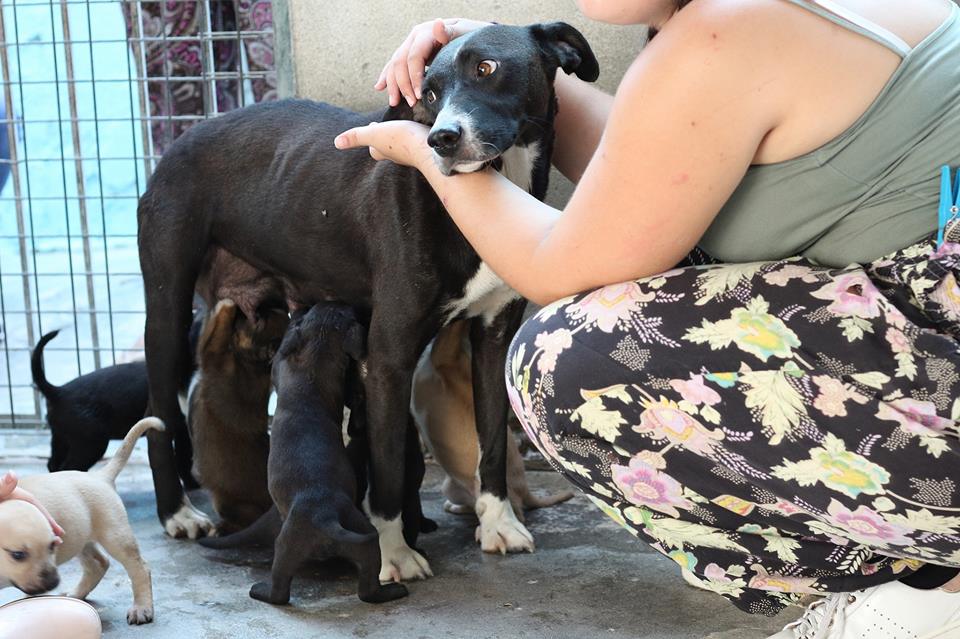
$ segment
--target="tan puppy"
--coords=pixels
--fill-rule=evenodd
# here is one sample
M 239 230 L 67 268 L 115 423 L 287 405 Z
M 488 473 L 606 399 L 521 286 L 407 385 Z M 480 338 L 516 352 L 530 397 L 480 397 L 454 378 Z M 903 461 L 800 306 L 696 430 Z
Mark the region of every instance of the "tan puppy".
M 473 512 L 473 506 L 480 494 L 480 481 L 477 473 L 480 455 L 474 409 L 468 321 L 457 321 L 443 328 L 421 357 L 414 375 L 411 399 L 411 410 L 420 432 L 438 462 L 448 475 L 443 484 L 443 491 L 447 500 L 443 508 L 449 512 L 460 514 Z M 523 461 L 515 437 L 508 432 L 507 451 L 507 473 L 508 495 L 517 518 L 524 521 L 524 510 L 550 506 L 570 499 L 574 493 L 567 491 L 543 498 L 532 495 L 526 481 Z
M 198 372 L 191 387 L 187 421 L 194 451 L 194 473 L 201 485 L 208 490 L 215 510 L 221 518 L 216 528 L 220 535 L 247 527 L 273 505 L 267 486 L 267 464 L 269 449 L 268 424 L 268 406 L 271 389 L 271 361 L 285 333 L 289 320 L 285 311 L 268 311 L 255 323 L 246 317 L 231 299 L 219 301 L 204 323 L 197 346 Z
M 82 578 L 69 596 L 83 600 L 100 582 L 110 563 L 98 548 L 97 544 L 122 564 L 131 579 L 135 602 L 126 615 L 129 624 L 151 623 L 154 615 L 150 569 L 142 559 L 122 502 L 115 489 L 116 477 L 126 464 L 137 439 L 148 429 L 163 430 L 163 423 L 154 417 L 138 421 L 130 430 L 117 454 L 101 469 L 88 472 L 66 471 L 21 478 L 18 485 L 34 495 L 64 530 L 63 543 L 57 546 L 49 523 L 36 507 L 23 501 L 11 500 L 0 502 L 0 586 L 11 584 L 29 595 L 41 594 L 56 588 L 60 581 L 57 566 L 79 555 L 83 570 Z

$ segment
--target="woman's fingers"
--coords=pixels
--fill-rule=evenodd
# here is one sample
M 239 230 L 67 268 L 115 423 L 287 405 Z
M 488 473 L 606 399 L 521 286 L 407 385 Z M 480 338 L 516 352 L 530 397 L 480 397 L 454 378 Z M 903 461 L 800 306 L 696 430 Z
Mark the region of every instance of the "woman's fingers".
M 423 80 L 427 63 L 433 56 L 438 47 L 445 45 L 454 37 L 453 31 L 442 18 L 416 25 L 406 39 L 394 53 L 382 70 L 374 86 L 377 91 L 388 90 L 390 106 L 396 106 L 401 98 L 406 100 L 411 107 L 420 98 Z

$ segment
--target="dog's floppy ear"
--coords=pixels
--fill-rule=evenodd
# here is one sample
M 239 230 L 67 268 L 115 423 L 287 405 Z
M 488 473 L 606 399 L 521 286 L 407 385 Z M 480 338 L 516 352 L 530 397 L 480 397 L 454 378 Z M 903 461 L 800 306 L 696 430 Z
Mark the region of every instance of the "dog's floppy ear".
M 347 330 L 343 339 L 343 349 L 353 360 L 360 361 L 365 357 L 365 341 L 366 331 L 363 326 L 354 321 Z
M 584 36 L 575 28 L 564 22 L 545 23 L 530 26 L 531 33 L 544 53 L 568 74 L 575 73 L 580 79 L 590 82 L 596 81 L 599 76 L 599 64 L 594 53 Z
M 411 108 L 403 98 L 398 105 L 388 108 L 381 119 L 382 122 L 401 120 L 407 120 L 419 122 L 420 124 L 433 125 L 433 118 L 422 104 L 422 101 L 418 100 Z

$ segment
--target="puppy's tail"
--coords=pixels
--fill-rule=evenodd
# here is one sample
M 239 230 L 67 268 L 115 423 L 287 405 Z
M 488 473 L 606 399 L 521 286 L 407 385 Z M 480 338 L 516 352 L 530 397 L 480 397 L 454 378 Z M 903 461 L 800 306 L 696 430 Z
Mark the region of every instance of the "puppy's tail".
M 572 498 L 574 494 L 571 490 L 563 491 L 550 495 L 539 497 L 530 492 L 528 488 L 525 493 L 521 493 L 521 498 L 524 509 L 530 510 L 548 507 L 564 502 Z
M 273 544 L 279 534 L 282 527 L 282 521 L 277 507 L 274 506 L 252 524 L 246 528 L 230 535 L 219 537 L 207 537 L 199 539 L 198 543 L 204 547 L 216 549 L 225 549 L 255 546 L 268 546 Z
M 127 463 L 137 441 L 147 430 L 163 431 L 165 427 L 162 421 L 154 417 L 147 417 L 137 422 L 129 431 L 125 437 L 120 448 L 99 473 L 112 484 Z
M 48 382 L 45 375 L 45 371 L 43 359 L 43 351 L 47 343 L 54 339 L 58 334 L 60 330 L 54 330 L 42 336 L 33 351 L 31 357 L 31 371 L 34 384 L 38 389 L 46 398 L 50 398 L 56 394 L 59 389 Z

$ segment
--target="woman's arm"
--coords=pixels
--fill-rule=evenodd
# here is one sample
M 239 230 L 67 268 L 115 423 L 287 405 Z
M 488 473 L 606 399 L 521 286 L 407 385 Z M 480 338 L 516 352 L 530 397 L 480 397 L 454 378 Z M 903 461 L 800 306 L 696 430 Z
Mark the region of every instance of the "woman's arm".
M 562 174 L 574 183 L 578 183 L 598 146 L 614 102 L 614 97 L 596 87 L 573 76 L 569 76 L 558 70 L 555 83 L 559 109 L 554 125 L 556 134 L 552 162 Z
M 602 138 L 571 199 L 562 212 L 539 202 L 491 170 L 467 175 L 443 176 L 433 164 L 424 126 L 407 122 L 379 124 L 346 132 L 336 142 L 339 148 L 368 144 L 374 156 L 417 166 L 426 176 L 468 241 L 493 270 L 521 294 L 539 304 L 610 283 L 652 275 L 670 269 L 694 246 L 745 173 L 765 135 L 777 125 L 789 95 L 789 79 L 779 75 L 775 56 L 765 54 L 779 50 L 776 31 L 755 13 L 752 3 L 694 3 L 674 17 L 631 66 L 617 93 Z

